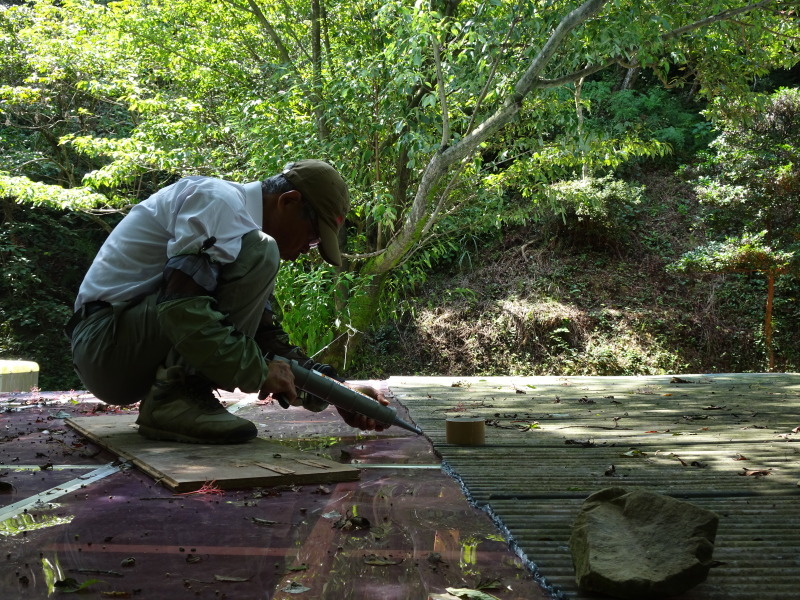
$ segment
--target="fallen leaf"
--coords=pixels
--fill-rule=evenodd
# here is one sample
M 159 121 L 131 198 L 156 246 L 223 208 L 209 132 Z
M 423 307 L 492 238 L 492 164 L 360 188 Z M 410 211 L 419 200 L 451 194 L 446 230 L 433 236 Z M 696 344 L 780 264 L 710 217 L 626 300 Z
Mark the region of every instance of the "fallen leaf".
M 502 583 L 500 579 L 496 578 L 491 578 L 489 579 L 481 579 L 476 586 L 476 590 L 497 589 L 503 589 Z
M 370 529 L 371 525 L 370 521 L 364 517 L 352 516 L 347 516 L 339 519 L 333 526 L 333 527 L 338 529 L 347 530 Z
M 294 581 L 291 581 L 283 588 L 280 590 L 292 594 L 298 594 L 303 593 L 312 589 Z
M 436 565 L 445 562 L 442 558 L 440 553 L 436 552 L 430 552 L 426 558 L 429 563 Z
M 739 473 L 740 476 L 753 476 L 757 478 L 764 476 L 770 475 L 772 469 L 766 470 L 754 470 L 748 469 L 743 467 L 743 472 Z
M 277 522 L 269 520 L 256 517 L 252 517 L 253 524 L 254 523 L 258 525 L 267 526 L 275 525 Z
M 250 580 L 250 578 L 246 578 L 230 576 L 222 575 L 215 575 L 215 580 L 221 582 L 228 582 L 237 583 L 246 582 Z
M 621 457 L 637 458 L 642 457 L 646 457 L 648 454 L 637 449 L 631 449 L 630 451 L 620 454 Z
M 446 588 L 446 591 L 456 597 L 463 600 L 499 600 L 499 598 L 495 596 L 475 589 L 459 588 Z
M 749 460 L 744 455 L 737 453 L 736 458 L 733 459 L 739 461 L 744 460 Z
M 73 578 L 65 578 L 67 579 L 56 581 L 53 585 L 59 592 L 68 593 L 72 593 L 79 592 L 100 581 L 101 580 L 93 579 L 87 580 L 83 582 L 79 582 Z
M 401 563 L 403 559 L 394 559 L 390 557 L 381 557 L 374 554 L 369 554 L 364 557 L 364 563 L 368 565 L 379 566 L 384 566 L 397 565 Z
M 594 447 L 597 445 L 593 441 L 589 440 L 584 441 L 569 439 L 565 440 L 565 444 L 570 445 L 577 445 L 586 448 Z

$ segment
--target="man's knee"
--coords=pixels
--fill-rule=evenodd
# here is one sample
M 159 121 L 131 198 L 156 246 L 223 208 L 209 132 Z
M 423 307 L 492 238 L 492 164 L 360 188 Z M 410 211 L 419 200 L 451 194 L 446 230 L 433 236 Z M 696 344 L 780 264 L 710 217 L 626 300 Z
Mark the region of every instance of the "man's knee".
M 147 298 L 135 302 L 114 305 L 112 310 L 92 315 L 76 326 L 72 338 L 73 366 L 87 390 L 106 403 L 117 405 L 127 405 L 140 401 L 148 392 L 154 380 L 157 368 L 163 361 L 170 349 L 169 341 L 162 335 L 157 325 L 155 315 L 151 310 L 154 305 L 154 298 Z

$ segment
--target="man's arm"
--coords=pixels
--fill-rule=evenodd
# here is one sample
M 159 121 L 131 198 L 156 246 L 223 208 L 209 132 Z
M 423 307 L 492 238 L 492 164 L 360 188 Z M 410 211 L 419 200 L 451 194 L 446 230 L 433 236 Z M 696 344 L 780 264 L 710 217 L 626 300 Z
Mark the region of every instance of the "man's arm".
M 266 364 L 255 341 L 234 328 L 216 308 L 216 301 L 209 291 L 187 272 L 196 274 L 207 270 L 201 262 L 209 260 L 203 255 L 198 255 L 196 261 L 188 261 L 182 257 L 168 262 L 156 308 L 159 322 L 175 348 L 188 363 L 197 369 L 217 385 L 226 389 L 238 388 L 245 392 L 276 393 L 284 394 L 291 403 L 296 399 L 293 375 L 287 365 L 275 363 Z
M 270 352 L 274 354 L 291 360 L 295 360 L 304 368 L 317 370 L 323 374 L 348 385 L 338 374 L 335 368 L 331 365 L 316 363 L 298 346 L 291 343 L 288 335 L 282 327 L 279 315 L 271 308 L 275 305 L 274 298 L 270 298 L 270 306 L 266 308 L 255 336 L 256 341 L 264 353 Z M 387 425 L 377 423 L 363 415 L 336 408 L 345 423 L 358 429 L 382 431 Z M 301 391 L 300 396 L 304 407 L 310 411 L 318 412 L 327 408 L 328 404 L 325 400 Z M 380 391 L 368 386 L 349 386 L 385 405 L 390 404 Z

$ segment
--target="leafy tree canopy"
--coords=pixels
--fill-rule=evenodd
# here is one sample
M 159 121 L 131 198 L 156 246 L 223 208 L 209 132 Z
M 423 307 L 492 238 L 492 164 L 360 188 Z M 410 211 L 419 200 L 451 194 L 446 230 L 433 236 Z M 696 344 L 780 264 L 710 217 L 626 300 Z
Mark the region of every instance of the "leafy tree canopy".
M 795 2 L 716 0 L 689 3 L 623 0 L 608 1 L 436 0 L 411 4 L 402 0 L 300 0 L 292 4 L 251 0 L 121 0 L 116 2 L 33 0 L 23 5 L 0 6 L 0 136 L 10 152 L 0 159 L 0 182 L 6 190 L 26 179 L 65 189 L 88 187 L 106 198 L 85 194 L 75 207 L 129 205 L 180 176 L 197 173 L 249 180 L 277 172 L 284 163 L 306 155 L 331 160 L 351 183 L 354 208 L 350 225 L 348 271 L 358 275 L 360 294 L 348 297 L 346 281 L 336 286 L 353 328 L 363 331 L 374 318 L 382 292 L 398 288 L 391 273 L 408 277 L 414 264 L 424 274 L 425 260 L 457 251 L 476 228 L 506 220 L 515 194 L 543 203 L 550 183 L 581 177 L 604 177 L 629 160 L 642 156 L 662 156 L 683 144 L 685 135 L 648 118 L 648 103 L 621 102 L 607 82 L 633 70 L 649 73 L 669 88 L 691 83 L 700 97 L 734 103 L 749 98 L 752 79 L 798 62 L 798 16 Z M 5 191 L 19 202 L 72 203 L 65 196 L 14 192 Z M 628 108 L 624 127 L 608 121 L 603 112 Z

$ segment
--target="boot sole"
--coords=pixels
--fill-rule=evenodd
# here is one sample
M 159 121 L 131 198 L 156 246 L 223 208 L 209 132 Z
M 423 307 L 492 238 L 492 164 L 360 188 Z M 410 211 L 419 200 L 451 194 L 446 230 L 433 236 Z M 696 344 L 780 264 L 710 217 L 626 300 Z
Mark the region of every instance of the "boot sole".
M 226 438 L 212 440 L 212 439 L 199 438 L 182 434 L 157 429 L 144 425 L 138 425 L 138 433 L 148 439 L 159 441 L 175 441 L 184 443 L 205 444 L 235 444 L 244 443 L 257 437 L 257 432 L 249 432 L 236 435 L 232 435 Z

